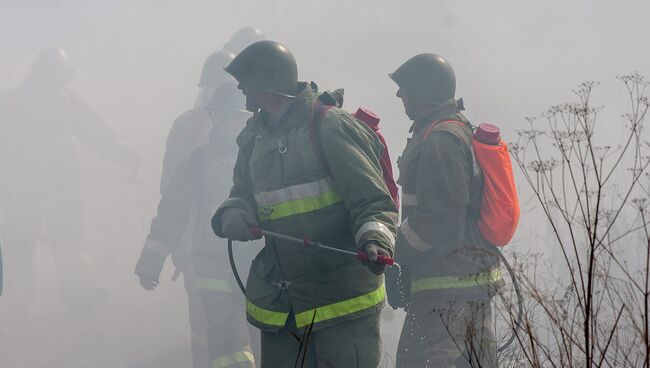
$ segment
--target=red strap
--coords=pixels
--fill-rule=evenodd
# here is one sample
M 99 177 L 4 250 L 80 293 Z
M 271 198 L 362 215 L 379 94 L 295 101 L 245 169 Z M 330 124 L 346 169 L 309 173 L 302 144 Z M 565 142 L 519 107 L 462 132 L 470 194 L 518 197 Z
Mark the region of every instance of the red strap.
M 433 121 L 426 131 L 425 131 L 423 139 L 426 140 L 430 134 L 434 127 L 441 123 L 454 123 L 462 126 L 466 126 L 467 125 L 459 121 L 449 120 L 445 120 L 447 121 Z

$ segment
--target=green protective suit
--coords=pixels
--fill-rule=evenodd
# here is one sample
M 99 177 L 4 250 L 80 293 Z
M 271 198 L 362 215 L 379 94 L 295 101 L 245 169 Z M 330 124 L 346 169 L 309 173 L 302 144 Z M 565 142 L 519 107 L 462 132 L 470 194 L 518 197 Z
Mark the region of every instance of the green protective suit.
M 500 284 L 499 260 L 496 248 L 483 240 L 476 225 L 482 193 L 482 176 L 480 168 L 474 159 L 471 138 L 472 134 L 467 119 L 462 115 L 457 101 L 449 100 L 441 105 L 429 115 L 414 122 L 411 130 L 413 134 L 398 161 L 400 172 L 398 182 L 402 187 L 402 222 L 397 240 L 397 261 L 410 272 L 411 285 L 411 299 L 417 298 L 440 299 L 445 303 L 452 297 L 458 297 L 483 300 L 494 294 L 494 287 Z M 459 123 L 446 123 L 453 120 Z M 433 122 L 441 122 L 433 126 Z
M 406 307 L 407 315 L 400 339 L 396 362 L 398 368 L 433 367 L 495 367 L 496 348 L 490 301 L 492 297 L 503 283 L 496 248 L 483 240 L 476 225 L 482 191 L 482 173 L 474 158 L 469 123 L 461 113 L 462 104 L 452 99 L 441 104 L 427 116 L 414 122 L 411 129 L 413 134 L 398 162 L 400 177 L 398 182 L 402 187 L 402 221 L 397 239 L 396 257 L 404 272 L 410 276 L 410 302 Z
M 236 207 L 244 209 L 257 218 L 263 228 L 295 237 L 306 238 L 331 246 L 355 252 L 372 240 L 392 254 L 398 213 L 383 180 L 379 161 L 382 151 L 382 144 L 374 134 L 345 111 L 337 108 L 328 109 L 321 121 L 320 132 L 324 154 L 331 173 L 330 178 L 318 158 L 310 136 L 310 124 L 314 115 L 317 92 L 316 84 L 301 83 L 301 90 L 284 116 L 275 124 L 270 123 L 263 112 L 252 117 L 238 137 L 239 152 L 233 175 L 234 184 L 229 197 L 216 212 L 212 228 L 220 232 L 220 214 L 227 208 Z M 266 332 L 278 332 L 288 325 L 300 329 L 314 322 L 313 332 L 344 322 L 374 314 L 383 308 L 385 296 L 382 276 L 376 276 L 353 256 L 266 237 L 264 248 L 253 261 L 247 284 L 246 309 L 249 322 Z

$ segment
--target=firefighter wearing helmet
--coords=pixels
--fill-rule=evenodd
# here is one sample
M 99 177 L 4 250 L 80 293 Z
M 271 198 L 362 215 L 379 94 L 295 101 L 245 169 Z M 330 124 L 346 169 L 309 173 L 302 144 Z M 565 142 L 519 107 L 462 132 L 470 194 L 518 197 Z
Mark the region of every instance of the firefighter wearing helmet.
M 76 151 L 76 142 L 81 143 L 104 158 L 123 167 L 131 176 L 136 174 L 140 160 L 139 156 L 117 137 L 92 108 L 78 97 L 69 87 L 75 72 L 63 50 L 54 47 L 39 52 L 23 84 L 0 94 L 0 171 L 4 174 L 0 185 L 0 208 L 4 241 L 6 300 L 11 315 L 18 319 L 29 311 L 37 281 L 35 263 L 38 238 L 43 225 L 47 225 L 63 302 L 68 312 L 87 312 L 106 300 L 106 291 L 97 285 L 87 253 L 88 238 L 84 230 L 82 211 L 81 180 L 82 169 Z
M 198 148 L 209 145 L 211 135 L 227 137 L 226 128 L 231 128 L 232 124 L 222 125 L 223 120 L 234 121 L 241 118 L 241 114 L 233 99 L 233 78 L 223 70 L 234 58 L 240 44 L 253 42 L 263 37 L 260 31 L 250 26 L 237 32 L 220 51 L 214 52 L 207 57 L 202 67 L 198 85 L 200 89 L 193 109 L 186 111 L 175 120 L 167 138 L 160 185 L 160 191 L 163 198 L 176 172 L 185 158 Z M 210 361 L 217 361 L 224 356 L 224 349 L 214 340 L 222 338 L 219 333 L 210 335 L 212 331 L 219 328 L 217 321 L 225 315 L 220 308 L 214 310 L 214 303 L 209 290 L 205 290 L 208 285 L 213 285 L 199 275 L 199 271 L 194 269 L 193 254 L 194 240 L 191 235 L 192 229 L 202 223 L 193 216 L 185 227 L 188 231 L 177 243 L 160 246 L 153 238 L 146 241 L 136 269 L 141 285 L 148 290 L 155 288 L 165 260 L 170 253 L 178 272 L 182 272 L 188 297 L 191 329 L 193 334 L 192 347 L 194 367 L 210 366 Z M 221 258 L 213 267 L 220 267 Z M 218 161 L 223 163 L 223 157 L 219 156 Z M 216 261 L 213 256 L 209 261 Z M 238 319 L 232 318 L 233 324 Z M 230 147 L 224 143 L 223 148 Z M 202 267 L 207 268 L 204 261 Z M 224 343 L 230 340 L 222 339 Z M 156 233 L 152 227 L 152 234 Z M 232 324 L 234 332 L 236 326 Z
M 214 127 L 212 108 L 208 107 L 219 87 L 232 78 L 222 69 L 234 59 L 234 54 L 226 51 L 217 51 L 207 57 L 202 68 L 198 85 L 200 89 L 194 107 L 178 116 L 173 123 L 166 141 L 160 185 L 161 198 L 163 198 L 177 170 L 185 158 L 198 148 L 208 144 L 210 135 Z M 211 353 L 207 333 L 209 323 L 197 283 L 197 277 L 193 267 L 191 250 L 192 232 L 197 220 L 192 216 L 185 224 L 186 233 L 173 245 L 160 246 L 156 240 L 148 239 L 144 244 L 141 256 L 138 261 L 135 272 L 138 276 L 141 285 L 144 289 L 151 290 L 155 288 L 166 258 L 170 253 L 177 272 L 182 273 L 188 298 L 189 319 L 193 337 L 191 346 L 194 367 L 203 367 L 209 365 Z
M 461 112 L 464 108 L 461 100 L 455 100 L 456 80 L 454 71 L 447 60 L 436 54 L 427 53 L 414 56 L 388 76 L 398 85 L 397 97 L 402 100 L 406 114 L 413 123 L 410 128 L 411 136 L 398 162 L 400 177 L 398 181 L 402 188 L 402 221 L 396 242 L 396 257 L 402 268 L 401 278 L 391 273 L 387 274 L 389 302 L 394 308 L 405 307 L 407 313 L 399 343 L 397 355 L 397 367 L 496 367 L 496 345 L 492 321 L 491 300 L 498 286 L 502 283 L 496 249 L 482 238 L 476 226 L 482 191 L 482 176 L 474 157 L 471 141 L 472 133 L 469 122 Z
M 245 308 L 248 321 L 262 331 L 262 367 L 286 367 L 295 364 L 296 357 L 303 351 L 308 366 L 357 367 L 377 367 L 380 359 L 379 312 L 384 304 L 383 265 L 376 262 L 379 256 L 392 256 L 397 213 L 394 203 L 383 180 L 379 161 L 383 146 L 374 134 L 339 107 L 323 111 L 317 103 L 318 90 L 314 83 L 299 82 L 296 60 L 285 46 L 273 41 L 259 41 L 245 48 L 225 70 L 237 80 L 246 100 L 246 108 L 254 114 L 236 139 L 239 149 L 229 198 L 219 207 L 212 220 L 212 228 L 218 236 L 244 241 L 261 237 L 249 227 L 256 226 L 290 236 L 311 239 L 345 251 L 366 250 L 370 259 L 364 264 L 351 255 L 315 247 L 308 247 L 278 238 L 265 236 L 265 245 L 253 261 L 247 283 Z M 310 137 L 311 122 L 322 118 L 319 133 L 324 157 L 321 161 Z M 303 337 L 309 325 L 310 332 L 307 347 L 302 347 L 295 337 Z
M 193 361 L 195 367 L 226 367 L 236 363 L 238 367 L 255 367 L 253 351 L 243 312 L 238 307 L 244 301 L 231 277 L 225 247 L 216 246 L 217 239 L 211 230 L 209 222 L 201 219 L 209 219 L 223 198 L 227 196 L 230 182 L 228 172 L 232 172 L 237 150 L 235 139 L 250 114 L 236 107 L 244 102 L 235 80 L 222 83 L 207 106 L 201 109 L 212 122 L 207 142 L 189 152 L 174 170 L 162 193 L 156 217 L 152 220 L 151 229 L 136 269 L 144 288 L 155 287 L 166 257 L 170 252 L 183 254 L 182 260 L 175 259 L 177 266 L 182 269 L 190 303 L 190 319 L 193 336 Z M 203 344 L 198 344 L 196 337 L 203 335 Z M 247 258 L 250 263 L 252 254 Z M 191 249 L 187 249 L 189 242 Z

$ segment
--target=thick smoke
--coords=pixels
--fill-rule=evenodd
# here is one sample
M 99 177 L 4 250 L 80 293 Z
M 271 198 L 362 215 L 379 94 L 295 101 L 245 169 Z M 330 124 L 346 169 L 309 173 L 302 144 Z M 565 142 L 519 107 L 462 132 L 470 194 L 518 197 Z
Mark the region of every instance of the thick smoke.
M 600 118 L 618 123 L 626 95 L 613 77 L 635 70 L 650 77 L 650 49 L 644 44 L 650 29 L 647 19 L 650 4 L 641 0 L 613 4 L 605 0 L 565 2 L 473 1 L 359 1 L 297 2 L 288 0 L 222 1 L 118 0 L 114 1 L 0 0 L 0 100 L 17 87 L 28 83 L 36 57 L 43 49 L 62 48 L 75 72 L 68 90 L 99 128 L 98 140 L 84 138 L 83 133 L 67 131 L 77 166 L 72 172 L 48 171 L 58 162 L 48 144 L 32 144 L 28 153 L 14 137 L 27 134 L 24 126 L 15 126 L 23 117 L 9 114 L 0 116 L 0 135 L 15 146 L 0 147 L 0 160 L 39 168 L 38 176 L 0 177 L 0 186 L 14 203 L 25 190 L 46 195 L 23 204 L 36 207 L 66 199 L 66 175 L 79 175 L 78 225 L 63 212 L 49 212 L 50 221 L 19 222 L 14 225 L 37 224 L 24 232 L 34 237 L 35 290 L 32 295 L 21 289 L 22 281 L 5 284 L 5 294 L 0 297 L 0 367 L 167 367 L 190 366 L 190 334 L 182 280 L 170 281 L 174 270 L 168 261 L 158 290 L 149 294 L 140 288 L 133 271 L 158 202 L 160 173 L 166 137 L 175 118 L 195 105 L 201 67 L 207 55 L 220 49 L 237 29 L 252 25 L 263 30 L 267 37 L 287 45 L 298 59 L 300 80 L 313 80 L 323 89 L 345 88 L 345 106 L 350 112 L 363 105 L 382 115 L 381 128 L 395 157 L 404 147 L 409 126 L 394 84 L 386 75 L 415 53 L 434 52 L 443 55 L 454 65 L 459 83 L 458 96 L 464 98 L 470 120 L 499 124 L 506 140 L 515 140 L 514 130 L 525 125 L 524 117 L 544 111 L 549 105 L 574 98 L 569 90 L 584 80 L 597 80 L 607 87 L 595 93 L 595 102 L 606 107 Z M 530 201 L 531 195 L 522 188 L 522 223 L 512 247 L 543 250 L 544 229 L 533 226 L 539 221 Z M 61 261 L 54 247 L 61 224 L 80 228 L 78 259 Z M 91 311 L 70 311 L 63 296 L 66 282 L 82 283 L 92 290 Z M 385 352 L 393 356 L 403 315 L 388 309 L 383 315 Z M 54 114 L 53 102 L 30 93 L 20 99 L 36 117 Z M 75 268 L 82 263 L 88 271 L 70 282 L 57 276 L 59 267 Z M 11 301 L 17 296 L 30 300 L 19 312 Z M 4 256 L 7 246 L 4 228 L 0 233 Z M 20 265 L 4 264 L 6 274 Z M 612 127 L 611 137 L 620 137 L 620 129 Z M 7 209 L 6 203 L 0 203 L 0 217 Z

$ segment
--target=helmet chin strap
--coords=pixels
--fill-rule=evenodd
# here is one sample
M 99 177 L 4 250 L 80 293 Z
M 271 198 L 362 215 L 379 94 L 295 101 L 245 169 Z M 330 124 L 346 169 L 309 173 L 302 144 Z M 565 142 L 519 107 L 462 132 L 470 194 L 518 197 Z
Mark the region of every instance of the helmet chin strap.
M 260 108 L 252 106 L 246 105 L 246 110 L 254 114 L 256 114 L 260 112 Z

